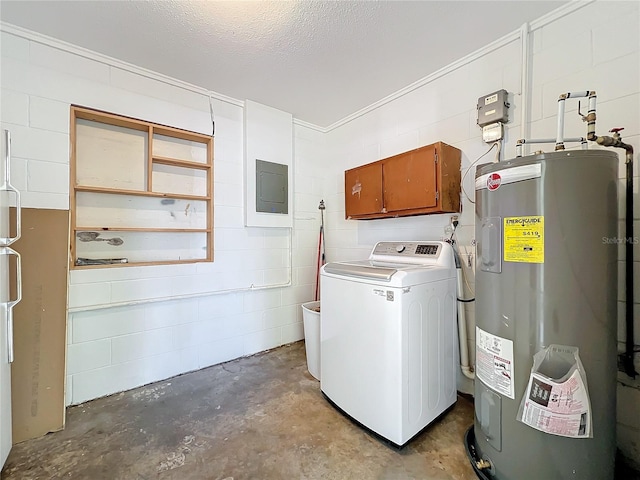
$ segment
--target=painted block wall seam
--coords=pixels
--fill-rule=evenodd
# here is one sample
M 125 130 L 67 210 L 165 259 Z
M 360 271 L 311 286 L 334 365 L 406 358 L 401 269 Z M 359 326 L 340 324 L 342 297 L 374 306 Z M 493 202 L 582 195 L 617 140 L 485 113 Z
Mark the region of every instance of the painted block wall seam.
M 10 90 L 5 88 L 0 88 L 0 117 L 3 123 L 25 126 L 29 126 L 29 107 L 30 97 L 23 93 Z
M 29 127 L 54 131 L 69 135 L 69 107 L 66 103 L 35 96 L 31 96 L 29 106 Z
M 66 374 L 71 375 L 84 371 L 105 367 L 111 364 L 111 339 L 98 340 L 68 345 L 67 351 Z
M 112 349 L 111 364 L 113 365 L 169 352 L 175 350 L 173 344 L 173 329 L 170 327 L 158 329 L 148 330 L 143 332 L 111 338 L 111 351 Z

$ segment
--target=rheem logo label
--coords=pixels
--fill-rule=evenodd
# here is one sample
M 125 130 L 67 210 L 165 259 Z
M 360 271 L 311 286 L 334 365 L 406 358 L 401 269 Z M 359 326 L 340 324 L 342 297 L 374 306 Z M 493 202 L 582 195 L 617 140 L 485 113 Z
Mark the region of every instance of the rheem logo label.
M 487 181 L 487 187 L 489 191 L 494 191 L 498 189 L 500 187 L 501 183 L 501 176 L 497 173 L 493 173 L 488 176 Z

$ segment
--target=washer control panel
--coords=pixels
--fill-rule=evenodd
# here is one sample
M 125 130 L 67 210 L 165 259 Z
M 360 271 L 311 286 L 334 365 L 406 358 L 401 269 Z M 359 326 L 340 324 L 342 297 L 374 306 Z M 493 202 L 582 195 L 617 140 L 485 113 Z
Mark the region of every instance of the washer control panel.
M 371 257 L 381 255 L 385 256 L 408 257 L 425 257 L 425 256 L 437 258 L 442 247 L 441 242 L 379 242 L 374 248 Z
M 415 253 L 421 255 L 427 255 L 436 256 L 438 251 L 438 245 L 430 244 L 419 244 L 421 245 L 417 245 Z

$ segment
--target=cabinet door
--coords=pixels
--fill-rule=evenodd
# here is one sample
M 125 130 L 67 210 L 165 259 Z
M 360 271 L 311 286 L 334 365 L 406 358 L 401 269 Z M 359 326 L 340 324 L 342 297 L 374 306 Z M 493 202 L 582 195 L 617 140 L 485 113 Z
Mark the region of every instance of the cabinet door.
M 349 170 L 345 171 L 345 214 L 347 218 L 370 214 L 379 213 L 383 211 L 382 192 L 382 165 L 379 163 L 373 163 Z
M 383 161 L 384 205 L 387 212 L 436 207 L 437 203 L 436 160 L 434 144 L 422 148 L 391 157 Z

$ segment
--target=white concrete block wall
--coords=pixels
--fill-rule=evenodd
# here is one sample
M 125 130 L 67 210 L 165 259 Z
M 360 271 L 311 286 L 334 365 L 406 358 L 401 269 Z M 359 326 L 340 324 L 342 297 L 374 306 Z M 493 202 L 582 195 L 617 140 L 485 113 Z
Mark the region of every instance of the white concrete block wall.
M 298 340 L 304 337 L 300 304 L 313 299 L 315 284 L 315 259 L 319 221 L 318 203 L 322 197 L 323 183 L 324 141 L 321 133 L 302 126 L 295 126 L 295 230 L 243 227 L 243 108 L 238 104 L 213 99 L 216 133 L 214 144 L 214 199 L 215 259 L 214 263 L 70 271 L 66 403 L 74 404 Z M 23 193 L 23 207 L 69 209 L 69 106 L 76 104 L 204 133 L 211 133 L 208 95 L 192 91 L 116 66 L 98 56 L 89 59 L 17 32 L 2 31 L 1 128 L 11 129 L 13 141 L 12 181 Z M 291 280 L 293 285 L 262 290 L 266 286 L 285 285 Z
M 435 141 L 443 141 L 462 149 L 462 174 L 487 150 L 476 124 L 476 102 L 478 97 L 503 87 L 510 92 L 511 110 L 502 159 L 515 156 L 515 140 L 521 137 L 520 44 L 516 39 L 453 69 L 444 75 L 325 134 L 299 125 L 294 125 L 295 189 L 291 287 L 264 291 L 240 292 L 87 311 L 80 310 L 96 305 L 283 282 L 288 279 L 288 231 L 242 228 L 242 107 L 214 100 L 216 116 L 215 166 L 215 262 L 211 264 L 72 272 L 69 296 L 70 306 L 78 310 L 70 314 L 67 403 L 75 403 L 296 340 L 302 336 L 300 303 L 312 300 L 315 287 L 315 267 L 320 214 L 316 205 L 324 198 L 327 208 L 324 214 L 327 261 L 366 258 L 376 240 L 441 238 L 449 215 L 439 215 L 361 222 L 344 219 L 344 170 Z M 26 206 L 68 209 L 68 187 L 60 166 L 68 165 L 68 104 L 75 103 L 199 131 L 209 132 L 208 106 L 201 95 L 115 67 L 63 52 L 2 32 L 2 124 L 14 130 L 13 181 L 24 193 Z M 640 95 L 638 3 L 596 1 L 533 27 L 530 39 L 531 54 L 526 136 L 555 136 L 556 96 L 565 91 L 592 89 L 598 92 L 598 133 L 615 126 L 625 126 L 624 138 L 640 152 Z M 638 389 L 622 386 L 618 396 L 619 446 L 628 457 L 639 458 Z M 474 238 L 474 205 L 464 196 L 457 239 L 465 246 Z M 584 125 L 574 117 L 578 105 L 567 102 L 566 135 L 584 135 Z M 636 233 L 640 231 L 639 163 L 635 164 Z M 473 198 L 473 168 L 462 182 L 467 193 Z M 468 328 L 473 345 L 474 311 L 468 308 Z M 495 152 L 491 152 L 475 165 L 492 161 Z M 53 180 L 47 183 L 38 175 L 46 170 Z M 640 246 L 634 246 L 635 261 L 640 263 Z M 621 312 L 626 301 L 622 292 L 618 300 Z M 624 260 L 624 250 L 618 246 L 620 262 Z M 621 159 L 620 186 L 625 173 Z M 619 291 L 623 292 L 624 279 L 619 279 Z
M 390 239 L 441 238 L 448 215 L 425 216 L 371 221 L 345 221 L 344 216 L 344 170 L 435 141 L 443 141 L 462 149 L 462 174 L 488 147 L 483 143 L 476 122 L 476 101 L 480 96 L 502 88 L 509 90 L 511 107 L 502 159 L 515 157 L 515 140 L 521 137 L 520 44 L 515 40 L 395 100 L 352 120 L 328 133 L 329 148 L 333 157 L 332 172 L 326 182 L 330 226 L 326 246 L 332 257 L 343 259 L 365 258 L 376 241 Z M 556 137 L 557 99 L 560 93 L 590 89 L 598 93 L 597 132 L 602 135 L 613 127 L 624 126 L 623 137 L 636 151 L 634 172 L 635 194 L 635 235 L 640 239 L 640 209 L 638 153 L 640 149 L 640 35 L 637 27 L 640 14 L 640 5 L 636 2 L 606 2 L 596 1 L 538 27 L 534 26 L 530 39 L 531 55 L 529 67 L 530 80 L 527 132 L 528 137 Z M 618 418 L 619 446 L 628 458 L 640 458 L 640 429 L 637 423 L 640 391 L 636 388 L 620 386 L 618 394 Z M 474 207 L 464 194 L 458 237 L 462 244 L 469 244 L 474 236 Z M 577 102 L 567 101 L 566 107 L 565 136 L 585 136 L 586 128 L 577 116 Z M 634 246 L 635 264 L 635 330 L 640 331 L 640 243 Z M 620 158 L 620 237 L 624 237 L 624 151 L 618 150 Z M 624 278 L 621 267 L 618 283 L 619 297 L 619 341 L 624 339 Z M 474 196 L 473 168 L 462 183 L 469 196 Z M 467 321 L 471 338 L 475 329 L 473 310 L 469 309 Z M 624 259 L 623 246 L 611 245 L 619 250 L 620 268 Z M 478 163 L 493 162 L 493 151 Z

